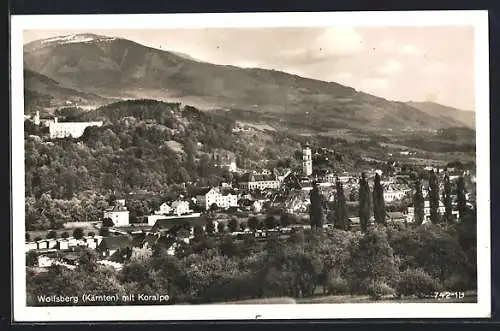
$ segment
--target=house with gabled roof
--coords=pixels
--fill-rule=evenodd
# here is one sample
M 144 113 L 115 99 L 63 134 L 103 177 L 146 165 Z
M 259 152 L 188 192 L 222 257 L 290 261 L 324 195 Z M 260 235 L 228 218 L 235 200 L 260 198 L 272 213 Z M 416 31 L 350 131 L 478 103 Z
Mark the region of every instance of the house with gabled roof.
M 233 207 L 238 207 L 238 195 L 230 189 L 222 188 L 218 187 L 214 187 L 197 192 L 196 198 L 197 202 L 203 209 L 208 210 L 214 205 L 215 205 L 219 208 L 227 209 Z
M 128 211 L 126 206 L 125 205 L 125 200 L 116 200 L 115 205 L 112 207 L 104 211 L 103 218 L 107 218 L 111 219 L 115 227 L 127 226 L 130 224 L 129 221 L 129 211 Z
M 157 220 L 151 230 L 154 233 L 169 231 L 173 228 L 180 227 L 192 227 L 197 224 L 201 225 L 205 225 L 205 220 L 200 214 L 196 214 L 196 216 L 172 217 Z
M 242 177 L 239 183 L 240 189 L 246 190 L 278 189 L 280 186 L 280 182 L 276 176 L 271 174 L 259 174 L 246 173 Z
M 102 257 L 109 258 L 116 254 L 118 252 L 123 252 L 131 249 L 133 245 L 133 242 L 131 237 L 123 235 L 124 236 L 112 236 L 104 238 L 97 247 L 96 250 Z

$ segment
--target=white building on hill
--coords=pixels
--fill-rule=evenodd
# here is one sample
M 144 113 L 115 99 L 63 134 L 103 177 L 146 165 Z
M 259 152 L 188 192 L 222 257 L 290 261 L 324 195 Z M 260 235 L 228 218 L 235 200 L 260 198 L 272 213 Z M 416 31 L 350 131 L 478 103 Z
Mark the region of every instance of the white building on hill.
M 57 116 L 51 121 L 49 123 L 49 135 L 51 139 L 58 138 L 65 138 L 69 137 L 74 138 L 78 138 L 82 136 L 84 132 L 87 127 L 95 126 L 99 127 L 103 125 L 103 121 L 87 122 L 58 122 Z

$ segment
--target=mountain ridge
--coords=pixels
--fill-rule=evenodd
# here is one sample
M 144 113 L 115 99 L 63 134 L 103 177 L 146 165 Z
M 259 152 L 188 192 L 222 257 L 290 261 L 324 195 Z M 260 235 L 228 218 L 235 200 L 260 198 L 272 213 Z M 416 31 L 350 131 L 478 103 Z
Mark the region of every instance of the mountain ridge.
M 25 112 L 31 113 L 42 108 L 51 108 L 62 107 L 70 105 L 75 106 L 99 106 L 113 101 L 102 97 L 96 94 L 88 93 L 73 89 L 64 85 L 49 77 L 26 68 L 23 73 L 24 80 Z
M 278 122 L 289 121 L 314 121 L 333 128 L 341 126 L 375 131 L 381 128 L 389 128 L 405 130 L 428 130 L 465 125 L 462 121 L 446 116 L 440 117 L 407 103 L 387 100 L 334 82 L 328 82 L 302 77 L 279 71 L 257 68 L 244 68 L 228 65 L 219 65 L 201 62 L 171 52 L 150 47 L 122 38 L 112 38 L 98 35 L 74 37 L 76 41 L 79 37 L 81 42 L 68 42 L 70 37 L 52 38 L 52 42 L 35 41 L 25 45 L 24 57 L 25 67 L 47 76 L 72 88 L 105 97 L 122 98 L 149 98 L 167 101 L 181 101 L 203 109 L 215 109 L 240 110 L 254 112 L 257 119 L 265 115 L 268 120 Z

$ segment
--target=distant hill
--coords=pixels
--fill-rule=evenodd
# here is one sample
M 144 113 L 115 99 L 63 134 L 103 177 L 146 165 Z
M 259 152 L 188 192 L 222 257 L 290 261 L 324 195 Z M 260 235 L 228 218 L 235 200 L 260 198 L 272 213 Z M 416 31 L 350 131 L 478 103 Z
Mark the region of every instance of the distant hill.
M 453 119 L 459 122 L 463 125 L 469 128 L 475 129 L 475 111 L 470 111 L 462 110 L 454 108 L 431 102 L 417 102 L 411 101 L 406 103 L 412 107 L 416 108 L 426 113 L 439 119 Z
M 78 34 L 31 42 L 24 47 L 24 61 L 25 67 L 40 73 L 74 89 L 112 98 L 145 98 L 190 104 L 201 109 L 214 109 L 237 110 L 239 114 L 252 114 L 251 121 L 265 120 L 269 124 L 289 125 L 298 127 L 307 126 L 312 129 L 354 129 L 368 131 L 378 131 L 382 129 L 403 130 L 425 130 L 461 126 L 462 122 L 450 117 L 438 117 L 402 102 L 395 102 L 367 94 L 339 84 L 311 79 L 272 70 L 239 68 L 234 66 L 215 65 L 194 60 L 186 56 L 144 46 L 129 40 L 88 34 Z
M 96 94 L 88 93 L 77 90 L 67 87 L 52 79 L 46 76 L 30 70 L 24 70 L 24 83 L 25 105 L 25 112 L 31 112 L 38 108 L 36 107 L 51 108 L 69 106 L 99 106 L 111 102 L 111 101 Z

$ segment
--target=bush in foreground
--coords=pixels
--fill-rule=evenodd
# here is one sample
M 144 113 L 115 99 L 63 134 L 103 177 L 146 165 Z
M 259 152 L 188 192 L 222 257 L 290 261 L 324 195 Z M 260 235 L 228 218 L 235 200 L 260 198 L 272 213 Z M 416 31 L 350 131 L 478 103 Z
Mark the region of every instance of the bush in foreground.
M 367 290 L 368 295 L 373 299 L 378 300 L 382 298 L 383 296 L 388 295 L 393 295 L 395 294 L 395 290 L 385 283 L 383 282 L 377 281 L 368 285 Z
M 400 276 L 397 285 L 396 290 L 398 297 L 404 296 L 415 295 L 420 298 L 430 295 L 439 290 L 439 285 L 437 281 L 424 271 L 420 269 L 408 269 L 405 271 L 400 273 Z
M 333 295 L 346 294 L 350 292 L 348 281 L 340 277 L 334 277 L 336 278 L 329 279 L 327 285 L 327 292 L 329 295 Z

